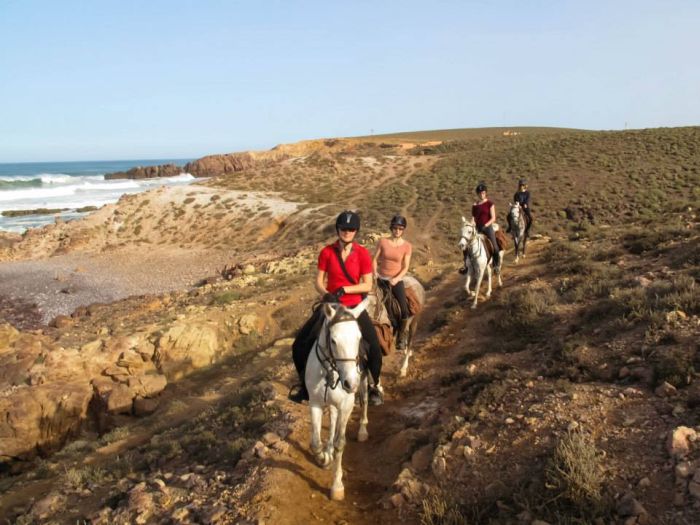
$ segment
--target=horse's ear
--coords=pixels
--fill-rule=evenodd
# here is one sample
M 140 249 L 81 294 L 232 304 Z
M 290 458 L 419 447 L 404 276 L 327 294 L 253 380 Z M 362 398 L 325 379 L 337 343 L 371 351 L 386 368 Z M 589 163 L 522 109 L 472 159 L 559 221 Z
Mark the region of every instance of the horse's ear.
M 330 303 L 324 303 L 323 308 L 324 314 L 327 318 L 331 319 L 335 316 L 336 310 L 332 307 Z
M 463 225 L 466 225 L 467 224 L 467 220 L 463 215 L 462 217 L 462 221 Z

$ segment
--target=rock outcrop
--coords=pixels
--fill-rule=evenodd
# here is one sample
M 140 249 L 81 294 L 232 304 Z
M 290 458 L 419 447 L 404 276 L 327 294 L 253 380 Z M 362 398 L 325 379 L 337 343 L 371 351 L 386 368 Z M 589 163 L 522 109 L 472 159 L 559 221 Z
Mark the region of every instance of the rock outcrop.
M 186 164 L 184 168 L 185 172 L 189 173 L 196 177 L 207 177 L 214 176 L 242 171 L 251 167 L 257 162 L 251 153 L 244 152 L 242 153 L 235 153 L 207 156 Z
M 141 179 L 150 178 L 173 177 L 188 171 L 174 164 L 165 164 L 163 165 L 141 167 L 141 166 L 132 168 L 124 172 L 116 172 L 107 174 L 103 177 L 107 180 L 116 179 Z
M 238 316 L 229 308 L 181 318 L 165 327 L 155 325 L 130 335 L 110 337 L 105 334 L 76 348 L 63 348 L 44 335 L 20 332 L 8 324 L 0 325 L 0 464 L 11 464 L 61 446 L 87 423 L 95 426 L 100 431 L 108 431 L 116 414 L 145 415 L 157 409 L 159 395 L 170 381 L 177 380 L 197 369 L 211 365 L 227 354 L 236 350 L 237 339 L 261 332 L 266 328 L 264 319 L 250 312 Z

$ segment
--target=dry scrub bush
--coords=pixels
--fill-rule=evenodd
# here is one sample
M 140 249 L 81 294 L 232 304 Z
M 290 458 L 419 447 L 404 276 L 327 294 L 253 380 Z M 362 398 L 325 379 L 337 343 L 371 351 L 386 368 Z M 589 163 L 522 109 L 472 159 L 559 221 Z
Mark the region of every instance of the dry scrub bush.
M 558 442 L 546 473 L 549 487 L 557 491 L 557 497 L 563 497 L 583 514 L 587 514 L 589 509 L 596 509 L 601 505 L 602 499 L 601 493 L 604 480 L 602 460 L 602 455 L 597 449 L 591 436 L 581 431 L 573 431 L 566 434 Z
M 549 328 L 553 320 L 552 312 L 558 301 L 556 293 L 548 286 L 538 288 L 521 288 L 513 291 L 499 300 L 501 313 L 495 322 L 498 329 L 522 336 L 533 336 L 540 335 Z
M 456 504 L 448 501 L 443 497 L 438 495 L 433 495 L 422 501 L 422 510 L 420 515 L 421 525 L 467 525 L 468 522 L 461 512 Z

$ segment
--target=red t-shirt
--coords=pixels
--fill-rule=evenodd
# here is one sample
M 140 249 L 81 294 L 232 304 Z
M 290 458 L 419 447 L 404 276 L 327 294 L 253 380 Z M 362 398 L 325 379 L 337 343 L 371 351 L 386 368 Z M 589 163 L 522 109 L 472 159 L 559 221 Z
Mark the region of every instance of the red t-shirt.
M 476 223 L 477 227 L 481 228 L 485 224 L 491 219 L 490 210 L 493 205 L 491 201 L 487 199 L 486 201 L 480 204 L 474 204 L 472 208 L 472 214 Z
M 352 248 L 350 253 L 344 262 L 347 272 L 355 281 L 354 283 L 348 280 L 344 273 L 340 264 L 336 250 L 340 250 L 338 241 L 323 248 L 319 255 L 318 262 L 318 269 L 327 273 L 327 288 L 330 293 L 335 293 L 339 288 L 359 283 L 361 275 L 371 274 L 373 270 L 371 257 L 369 251 L 364 247 L 356 243 L 352 243 Z M 340 298 L 340 302 L 344 305 L 350 307 L 354 307 L 362 301 L 362 294 L 346 294 Z

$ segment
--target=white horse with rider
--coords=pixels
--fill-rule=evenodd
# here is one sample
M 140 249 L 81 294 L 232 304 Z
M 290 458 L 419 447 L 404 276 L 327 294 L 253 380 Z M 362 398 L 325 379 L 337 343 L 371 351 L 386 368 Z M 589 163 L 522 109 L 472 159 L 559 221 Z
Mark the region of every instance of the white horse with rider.
M 484 239 L 477 229 L 474 219 L 469 221 L 462 215 L 462 225 L 460 239 L 458 245 L 463 253 L 466 272 L 465 290 L 468 296 L 474 297 L 471 309 L 477 308 L 478 297 L 483 277 L 487 274 L 487 288 L 486 297 L 490 297 L 492 292 L 493 258 L 488 249 Z M 499 286 L 503 286 L 500 271 L 497 276 Z M 475 286 L 473 292 L 470 288 L 471 280 L 475 279 Z M 493 250 L 499 250 L 499 246 L 494 246 Z
M 508 219 L 510 230 L 513 240 L 515 257 L 514 262 L 517 264 L 521 255 L 525 259 L 527 238 L 527 224 L 524 210 L 520 203 L 517 202 L 510 204 Z
M 360 371 L 360 344 L 362 337 L 356 318 L 366 309 L 367 303 L 366 299 L 353 308 L 325 303 L 322 307 L 324 316 L 324 324 L 308 359 L 305 371 L 305 382 L 308 389 L 312 429 L 311 442 L 311 449 L 319 466 L 326 468 L 333 464 L 333 479 L 330 491 L 331 500 L 344 500 L 342 457 L 346 442 L 346 427 L 354 406 L 355 395 L 358 390 L 363 412 L 357 437 L 358 441 L 366 441 L 368 437 L 367 426 L 368 386 L 367 371 Z M 324 446 L 321 435 L 323 414 L 327 406 L 329 414 L 329 436 Z

